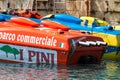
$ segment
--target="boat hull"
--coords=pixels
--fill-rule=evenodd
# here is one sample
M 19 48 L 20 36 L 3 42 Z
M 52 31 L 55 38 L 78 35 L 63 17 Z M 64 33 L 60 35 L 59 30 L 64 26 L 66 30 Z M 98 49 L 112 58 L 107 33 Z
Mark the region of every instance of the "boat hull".
M 94 36 L 97 36 L 103 38 L 104 41 L 107 42 L 108 46 L 106 49 L 106 52 L 104 54 L 102 59 L 106 60 L 110 59 L 111 60 L 120 60 L 120 40 L 119 42 L 120 38 L 120 37 L 118 37 L 113 35 L 98 33 L 93 33 Z
M 108 47 L 106 50 L 106 53 L 102 56 L 107 56 L 102 58 L 104 59 L 108 59 L 108 58 L 112 59 L 112 58 L 115 59 L 120 59 L 119 57 L 120 57 L 119 55 L 116 55 L 116 57 L 112 57 L 112 56 L 113 55 L 109 55 L 111 58 L 110 57 L 106 58 L 108 55 L 108 54 L 113 54 L 113 53 L 115 54 L 120 52 L 120 48 L 119 50 L 120 44 L 120 31 L 118 30 L 111 30 L 113 29 L 109 26 L 105 26 L 107 27 L 103 26 L 102 27 L 98 26 L 97 27 L 95 26 L 92 27 L 92 26 L 79 25 L 82 23 L 80 19 L 79 21 L 79 18 L 76 18 L 76 17 L 64 14 L 58 14 L 54 15 L 54 17 L 51 17 L 43 18 L 43 22 L 45 20 L 49 20 L 60 23 L 61 24 L 65 25 L 73 30 L 77 30 L 86 32 L 94 35 L 95 36 L 101 37 L 106 43 L 107 41 Z
M 12 62 L 33 63 L 38 63 L 57 64 L 62 64 L 66 65 L 73 64 L 86 63 L 100 63 L 104 52 L 105 52 L 106 46 L 106 42 L 104 42 L 102 38 L 96 37 L 95 36 L 79 32 L 80 31 L 68 30 L 67 28 L 67 31 L 55 29 L 49 28 L 42 25 L 43 26 L 33 26 L 37 24 L 32 21 L 24 18 L 23 19 L 19 18 L 14 18 L 9 22 L 0 22 L 0 45 L 0 61 Z M 62 28 L 66 30 L 65 26 Z M 20 22 L 24 21 L 23 24 Z M 59 24 L 58 26 L 63 26 Z M 17 22 L 15 21 L 16 19 L 17 21 Z
M 0 43 L 0 61 L 3 62 L 21 63 L 36 63 L 41 64 L 39 63 L 55 64 L 63 64 L 65 65 L 76 64 L 80 63 L 80 59 L 81 61 L 83 57 L 86 56 L 90 57 L 91 56 L 96 59 L 92 59 L 94 60 L 89 63 L 100 63 L 101 61 L 102 55 L 103 57 L 102 50 L 104 53 L 104 49 L 103 48 L 99 49 L 97 47 L 95 52 L 95 49 L 94 51 L 95 47 L 94 49 L 89 49 L 89 47 L 87 52 L 86 49 L 87 48 L 82 49 L 79 51 L 72 53 L 74 54 L 69 55 L 69 58 L 68 55 L 69 51 L 65 51 L 61 50 L 63 51 L 49 49 L 39 48 L 24 46 L 10 44 Z M 88 63 L 87 60 L 84 62 Z
M 104 60 L 120 60 L 120 52 L 116 53 L 118 52 L 112 52 L 110 53 L 103 54 L 105 55 L 101 58 Z

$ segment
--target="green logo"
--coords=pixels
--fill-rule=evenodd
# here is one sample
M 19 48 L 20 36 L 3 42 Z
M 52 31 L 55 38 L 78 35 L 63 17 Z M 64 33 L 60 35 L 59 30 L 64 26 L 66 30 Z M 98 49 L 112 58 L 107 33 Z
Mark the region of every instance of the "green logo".
M 0 50 L 5 52 L 6 53 L 6 57 L 8 57 L 8 53 L 13 54 L 14 55 L 14 59 L 16 59 L 16 55 L 20 54 L 20 52 L 15 48 L 13 48 L 8 45 L 5 45 L 1 47 Z

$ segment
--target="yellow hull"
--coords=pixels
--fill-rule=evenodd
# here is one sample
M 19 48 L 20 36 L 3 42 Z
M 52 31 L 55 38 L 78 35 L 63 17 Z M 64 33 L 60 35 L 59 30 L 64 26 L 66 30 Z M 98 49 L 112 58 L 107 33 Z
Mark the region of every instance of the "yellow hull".
M 110 52 L 112 53 L 104 54 L 102 59 L 105 60 L 120 60 L 120 52 L 118 53 L 114 52 Z
M 94 36 L 98 36 L 102 38 L 103 38 L 104 41 L 107 42 L 107 45 L 110 46 L 120 47 L 120 35 L 118 36 L 108 34 L 102 33 L 93 33 Z
M 107 53 L 106 52 L 103 56 L 104 61 L 105 59 L 114 60 L 120 60 L 120 48 L 119 50 L 120 46 L 120 36 L 111 35 L 102 33 L 93 33 L 94 36 L 98 36 L 102 38 L 103 38 L 104 41 L 107 42 L 108 46 L 112 46 L 114 48 L 117 48 L 117 50 L 112 50 L 114 51 L 111 50 L 112 48 L 109 49 L 111 52 L 107 52 L 108 48 L 106 51 Z M 118 53 L 118 51 L 119 51 L 119 52 Z

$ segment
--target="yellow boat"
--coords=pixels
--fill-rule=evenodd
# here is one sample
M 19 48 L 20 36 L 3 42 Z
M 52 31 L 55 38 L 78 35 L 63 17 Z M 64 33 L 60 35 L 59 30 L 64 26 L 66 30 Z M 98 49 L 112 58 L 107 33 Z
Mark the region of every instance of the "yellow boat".
M 109 59 L 113 60 L 120 59 L 120 54 L 119 50 L 120 44 L 119 39 L 120 37 L 109 34 L 103 33 L 94 32 L 94 30 L 92 34 L 95 36 L 98 36 L 104 39 L 104 41 L 108 43 L 108 45 L 109 45 L 107 50 L 106 53 L 105 55 L 104 53 L 103 59 Z M 99 26 L 104 27 L 109 25 L 110 24 L 106 21 L 102 20 L 98 18 L 87 16 L 83 16 L 79 18 L 83 20 L 81 23 L 83 26 L 86 20 L 88 20 L 88 26 L 91 26 L 94 20 L 96 19 L 97 24 L 98 22 L 97 26 Z M 116 25 L 118 26 L 110 26 L 114 28 L 114 30 L 120 30 L 120 25 Z
M 101 33 L 94 32 L 92 33 L 95 37 L 96 36 L 103 38 L 104 41 L 107 42 L 108 46 L 106 51 L 103 57 L 103 59 L 109 60 L 107 59 L 112 60 L 120 60 L 120 43 L 119 39 L 120 41 L 120 36 L 117 36 L 109 34 Z

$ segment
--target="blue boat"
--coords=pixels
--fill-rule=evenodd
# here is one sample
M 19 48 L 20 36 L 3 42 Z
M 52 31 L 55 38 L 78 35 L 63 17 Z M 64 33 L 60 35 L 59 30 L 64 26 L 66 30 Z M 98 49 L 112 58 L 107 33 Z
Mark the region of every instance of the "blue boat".
M 120 30 L 114 30 L 113 27 L 109 26 L 111 25 L 103 26 L 98 26 L 97 22 L 95 21 L 97 20 L 94 20 L 91 26 L 89 26 L 87 20 L 86 20 L 84 24 L 81 24 L 82 20 L 82 19 L 76 17 L 71 15 L 65 14 L 56 14 L 54 15 L 50 15 L 46 16 L 41 19 L 42 21 L 45 20 L 50 20 L 56 22 L 57 22 L 66 26 L 72 29 L 73 30 L 77 30 L 84 31 L 93 35 L 98 36 L 102 38 L 103 38 L 104 41 L 107 42 L 108 46 L 104 55 L 103 58 L 104 59 L 120 60 Z

